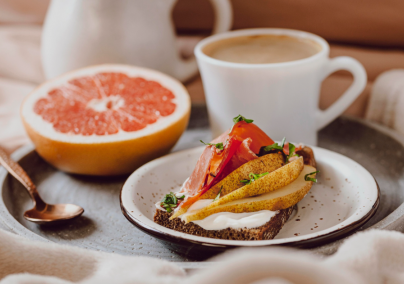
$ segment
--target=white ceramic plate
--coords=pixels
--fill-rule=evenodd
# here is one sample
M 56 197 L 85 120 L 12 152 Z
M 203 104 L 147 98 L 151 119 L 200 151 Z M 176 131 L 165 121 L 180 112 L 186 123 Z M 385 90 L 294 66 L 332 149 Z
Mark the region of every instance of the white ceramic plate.
M 128 220 L 142 230 L 162 240 L 175 243 L 181 245 L 194 244 L 213 247 L 261 246 L 274 245 L 290 245 L 302 247 L 310 247 L 319 245 L 345 236 L 358 228 L 371 218 L 376 211 L 379 203 L 379 188 L 373 176 L 364 168 L 354 161 L 344 156 L 331 151 L 312 146 L 320 173 L 318 177 L 318 183 L 314 185 L 308 194 L 298 204 L 298 208 L 290 218 L 275 239 L 258 241 L 242 241 L 215 239 L 195 236 L 168 229 L 153 222 L 153 216 L 155 212 L 155 203 L 171 191 L 177 191 L 184 181 L 191 173 L 205 146 L 202 146 L 168 155 L 150 162 L 135 171 L 126 181 L 121 192 L 121 210 Z

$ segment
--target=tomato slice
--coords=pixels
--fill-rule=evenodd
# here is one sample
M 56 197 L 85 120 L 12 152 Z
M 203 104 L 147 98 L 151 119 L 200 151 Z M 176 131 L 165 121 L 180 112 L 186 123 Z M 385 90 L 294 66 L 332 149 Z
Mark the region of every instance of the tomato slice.
M 255 159 L 259 157 L 250 149 L 250 144 L 252 143 L 252 139 L 250 138 L 246 138 L 241 144 L 236 151 L 236 152 L 232 157 L 230 161 L 228 162 L 218 178 L 212 186 L 223 179 L 224 178 L 229 174 L 242 165 L 247 162 Z
M 256 153 L 258 153 L 261 147 L 273 144 L 275 142 L 269 137 L 258 127 L 252 123 L 247 123 L 244 121 L 240 121 L 233 126 L 230 133 L 226 132 L 215 139 L 210 143 L 224 143 L 224 149 L 220 151 L 213 146 L 207 146 L 199 159 L 193 172 L 180 192 L 187 193 L 187 199 L 179 204 L 178 208 L 191 205 L 195 202 L 207 191 L 213 186 L 238 167 L 250 160 L 257 158 Z
M 253 139 L 252 140 L 252 144 L 251 142 L 250 148 L 254 153 L 258 153 L 260 149 L 262 146 L 266 146 L 274 144 L 274 141 L 263 131 L 257 126 L 255 124 L 251 123 L 246 123 L 245 121 L 241 121 L 234 125 L 234 126 L 229 136 L 237 136 L 241 138 L 243 140 L 249 138 Z

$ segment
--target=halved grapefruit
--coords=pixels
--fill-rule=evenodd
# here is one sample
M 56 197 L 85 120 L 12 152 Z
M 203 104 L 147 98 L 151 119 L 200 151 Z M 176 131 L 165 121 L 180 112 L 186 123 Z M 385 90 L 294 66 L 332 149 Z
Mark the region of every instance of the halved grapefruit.
M 21 114 L 24 125 L 40 156 L 57 168 L 66 172 L 90 175 L 115 175 L 126 174 L 149 161 L 165 154 L 173 147 L 187 126 L 190 113 L 190 98 L 184 86 L 178 81 L 162 73 L 148 69 L 122 65 L 99 65 L 76 70 L 40 85 L 24 101 L 21 110 Z

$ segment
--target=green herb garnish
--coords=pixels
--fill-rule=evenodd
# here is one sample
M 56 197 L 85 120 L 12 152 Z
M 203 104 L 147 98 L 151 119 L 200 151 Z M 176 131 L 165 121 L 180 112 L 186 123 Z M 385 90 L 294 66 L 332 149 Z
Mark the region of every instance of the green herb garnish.
M 294 144 L 290 143 L 289 144 L 289 155 L 286 156 L 286 163 L 288 163 L 290 158 L 297 155 L 297 154 L 294 153 L 295 149 L 296 148 Z
M 276 141 L 274 144 L 266 146 L 261 147 L 259 152 L 258 156 L 262 156 L 273 153 L 278 153 L 279 151 L 283 154 L 284 154 L 283 150 L 286 140 L 285 136 L 280 143 L 282 144 L 278 144 Z M 285 154 L 284 156 L 286 157 Z
M 234 124 L 235 124 L 241 121 L 245 121 L 247 123 L 251 123 L 255 120 L 249 119 L 248 119 L 240 115 L 237 115 L 239 116 L 233 118 L 233 120 Z
M 279 145 L 279 144 L 275 142 L 274 144 L 266 146 L 261 148 L 262 150 L 263 151 L 268 152 L 272 150 L 278 150 L 283 151 L 284 146 L 286 139 L 285 137 L 284 137 L 281 143 L 281 145 Z
M 172 208 L 176 208 L 178 204 L 179 200 L 184 199 L 185 197 L 185 195 L 178 197 L 172 192 L 169 192 L 171 193 L 165 195 L 160 204 L 161 207 L 165 208 L 168 213 L 172 212 Z
M 291 158 L 295 156 L 300 157 L 296 152 L 295 154 L 295 149 L 296 149 L 295 145 L 289 142 L 289 155 L 286 156 L 286 163 L 288 163 L 290 159 Z
M 220 198 L 221 192 L 223 188 L 223 187 L 222 185 L 219 192 L 213 201 L 214 202 L 218 200 Z
M 200 142 L 208 146 L 215 146 L 217 149 L 222 150 L 224 149 L 223 143 L 222 142 L 214 144 L 215 143 L 206 143 L 201 140 L 200 141 Z
M 281 148 L 283 149 L 286 141 L 286 137 L 284 137 L 281 142 Z
M 245 184 L 248 185 L 260 178 L 268 174 L 268 172 L 264 172 L 266 173 L 258 174 L 250 173 L 249 175 L 249 179 L 245 179 L 240 181 L 240 182 Z
M 317 182 L 317 179 L 315 178 L 310 177 L 311 175 L 319 173 L 321 171 L 316 171 L 305 175 L 305 181 L 308 181 Z
M 249 119 L 248 119 L 240 115 L 237 115 L 239 116 L 233 118 L 233 120 L 234 124 L 233 124 L 232 128 L 231 128 L 229 133 L 231 133 L 233 129 L 234 125 L 241 121 L 245 121 L 247 123 L 251 123 L 255 120 Z

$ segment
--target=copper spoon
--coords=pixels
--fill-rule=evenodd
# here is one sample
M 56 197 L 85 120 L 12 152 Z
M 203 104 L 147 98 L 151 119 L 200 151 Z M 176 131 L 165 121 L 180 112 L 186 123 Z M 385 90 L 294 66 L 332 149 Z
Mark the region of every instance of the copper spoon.
M 45 203 L 40 197 L 36 187 L 27 174 L 18 163 L 12 160 L 5 150 L 0 147 L 0 164 L 26 188 L 34 204 L 33 208 L 25 212 L 23 216 L 29 221 L 39 224 L 52 224 L 61 223 L 76 218 L 83 214 L 84 209 L 79 206 L 71 204 L 57 204 L 53 205 Z

